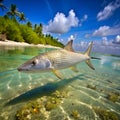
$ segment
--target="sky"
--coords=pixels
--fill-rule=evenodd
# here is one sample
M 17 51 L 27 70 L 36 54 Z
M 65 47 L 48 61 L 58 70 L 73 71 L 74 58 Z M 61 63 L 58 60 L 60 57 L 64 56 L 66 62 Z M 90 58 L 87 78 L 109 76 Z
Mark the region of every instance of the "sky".
M 75 43 L 78 44 L 80 43 L 81 45 L 87 42 L 91 41 L 102 42 L 102 44 L 108 45 L 115 44 L 120 45 L 120 0 L 4 0 L 3 4 L 10 8 L 11 3 L 12 4 L 16 4 L 17 7 L 20 12 L 24 12 L 25 15 L 28 21 L 29 21 L 33 24 L 38 24 L 42 23 L 43 25 L 43 33 L 45 34 L 49 33 L 60 40 L 61 42 L 66 43 L 69 39 L 74 39 Z M 5 11 L 0 10 L 0 16 L 4 15 L 7 12 Z

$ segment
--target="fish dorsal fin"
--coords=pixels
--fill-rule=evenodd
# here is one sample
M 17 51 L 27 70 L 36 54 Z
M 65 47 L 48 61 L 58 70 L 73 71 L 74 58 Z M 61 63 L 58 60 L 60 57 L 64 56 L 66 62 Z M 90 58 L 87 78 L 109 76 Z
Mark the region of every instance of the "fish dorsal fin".
M 66 45 L 64 48 L 66 50 L 74 52 L 73 47 L 72 49 L 73 40 L 70 40 Z

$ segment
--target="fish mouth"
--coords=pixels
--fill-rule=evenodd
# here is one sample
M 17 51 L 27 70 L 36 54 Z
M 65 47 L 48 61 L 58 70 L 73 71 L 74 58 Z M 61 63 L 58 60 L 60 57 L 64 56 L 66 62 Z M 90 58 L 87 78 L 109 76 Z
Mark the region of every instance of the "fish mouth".
M 19 71 L 28 71 L 28 69 L 27 69 L 22 66 L 21 66 L 16 69 Z
M 19 71 L 23 71 L 23 69 L 19 67 L 16 69 Z
M 18 68 L 16 69 L 20 72 L 29 72 L 29 69 Z

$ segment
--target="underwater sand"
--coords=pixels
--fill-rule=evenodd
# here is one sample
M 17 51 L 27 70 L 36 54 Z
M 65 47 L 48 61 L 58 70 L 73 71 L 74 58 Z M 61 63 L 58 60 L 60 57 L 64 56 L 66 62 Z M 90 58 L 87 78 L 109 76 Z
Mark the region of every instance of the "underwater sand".
M 18 49 L 14 47 L 10 48 L 2 47 L 0 49 L 0 109 L 0 120 L 16 120 L 16 114 L 30 102 L 33 101 L 35 102 L 40 99 L 46 99 L 50 97 L 54 92 L 58 91 L 62 92 L 63 91 L 67 93 L 67 97 L 60 99 L 62 101 L 56 107 L 48 111 L 43 108 L 44 114 L 40 116 L 39 112 L 36 113 L 35 116 L 39 116 L 34 118 L 36 120 L 75 120 L 73 119 L 82 120 L 120 120 L 120 57 L 102 55 L 102 54 L 93 54 L 91 55 L 102 59 L 100 60 L 92 60 L 92 64 L 93 64 L 96 70 L 94 71 L 89 68 L 85 63 L 81 63 L 77 65 L 79 72 L 76 73 L 69 69 L 60 70 L 63 76 L 63 80 L 58 79 L 52 72 L 31 74 L 18 72 L 16 69 L 18 66 L 34 56 L 47 51 L 51 50 L 51 48 L 47 49 L 48 48 L 41 48 L 43 49 L 38 48 L 28 47 L 20 48 Z M 33 113 L 30 113 L 25 120 L 34 119 L 31 117 Z M 110 112 L 108 116 L 107 117 L 107 112 Z

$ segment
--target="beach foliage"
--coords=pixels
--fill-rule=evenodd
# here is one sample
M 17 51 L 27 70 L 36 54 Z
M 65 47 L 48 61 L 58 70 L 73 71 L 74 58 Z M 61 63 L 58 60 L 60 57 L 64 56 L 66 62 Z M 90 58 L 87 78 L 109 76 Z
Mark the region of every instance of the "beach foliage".
M 50 35 L 44 35 L 42 32 L 43 26 L 40 22 L 39 26 L 38 24 L 32 25 L 32 23 L 26 19 L 24 12 L 20 12 L 16 5 L 15 4 L 11 4 L 9 8 L 6 10 L 8 10 L 4 16 L 2 17 L 0 17 L 0 34 L 2 37 L 3 33 L 5 35 L 7 39 L 18 42 L 26 42 L 32 44 L 40 44 L 56 46 L 60 47 L 64 47 L 64 46 L 60 41 L 59 43 L 58 39 L 54 38 L 49 34 Z M 4 6 L 2 2 L 4 2 L 2 1 L 4 0 L 0 1 L 0 7 L 3 9 L 7 8 L 5 7 L 7 6 Z
M 20 12 L 18 10 L 16 5 L 15 4 L 11 4 L 11 5 L 7 13 L 7 14 L 10 18 L 15 20 L 16 18 L 20 16 Z
M 3 16 L 5 17 L 0 17 L 0 34 L 6 34 L 7 39 L 14 41 L 21 42 L 26 42 L 32 44 L 45 44 L 55 46 L 63 47 L 64 45 L 58 41 L 58 39 L 53 38 L 50 34 L 48 35 L 44 35 L 42 32 L 42 24 L 38 25 L 34 25 L 37 27 L 32 27 L 32 23 L 28 22 L 26 24 L 22 24 L 18 22 L 15 18 L 16 17 L 12 17 L 12 20 L 10 16 L 10 19 L 9 16 Z M 31 24 L 28 24 L 29 23 Z
M 23 42 L 24 41 L 22 35 L 21 37 L 21 32 L 17 23 L 12 21 L 11 19 L 6 19 L 2 17 L 0 17 L 0 33 L 2 34 L 6 34 L 7 38 L 7 39 L 19 42 Z
M 33 28 L 31 28 L 26 25 L 20 25 L 20 29 L 21 33 L 22 36 L 25 41 L 26 42 L 32 44 L 30 43 L 37 44 L 42 44 L 42 41 L 41 40 L 37 35 L 32 29 Z

